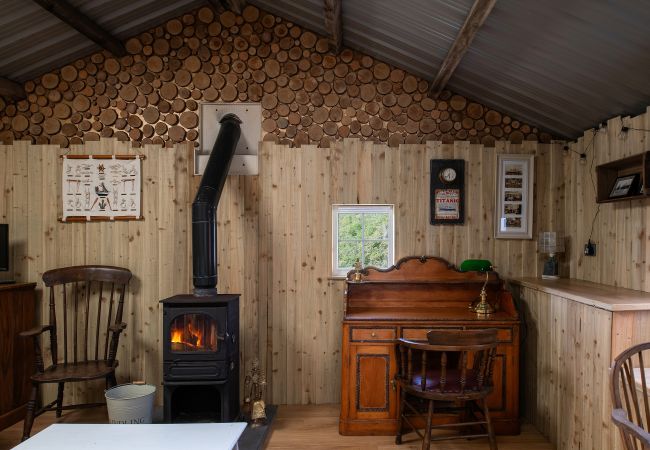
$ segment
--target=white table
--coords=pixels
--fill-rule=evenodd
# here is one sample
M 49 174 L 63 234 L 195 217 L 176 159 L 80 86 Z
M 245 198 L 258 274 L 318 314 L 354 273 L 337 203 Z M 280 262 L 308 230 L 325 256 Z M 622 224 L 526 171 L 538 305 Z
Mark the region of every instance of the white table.
M 74 449 L 103 450 L 128 449 L 149 450 L 172 450 L 193 449 L 216 450 L 232 450 L 238 448 L 237 443 L 246 426 L 243 422 L 229 423 L 169 424 L 140 424 L 136 425 L 122 424 L 54 424 L 19 445 L 14 449 L 25 450 L 70 450 Z

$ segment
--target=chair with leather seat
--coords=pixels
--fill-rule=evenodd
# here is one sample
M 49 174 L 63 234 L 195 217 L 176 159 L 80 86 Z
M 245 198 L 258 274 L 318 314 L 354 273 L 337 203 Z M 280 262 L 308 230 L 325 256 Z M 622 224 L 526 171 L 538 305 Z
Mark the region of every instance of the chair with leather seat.
M 616 357 L 611 369 L 611 392 L 613 404 L 612 419 L 614 423 L 619 429 L 626 450 L 633 450 L 650 449 L 650 401 L 648 389 L 650 384 L 650 343 L 642 343 L 629 348 Z
M 54 410 L 59 418 L 63 409 L 104 405 L 104 403 L 92 403 L 63 406 L 64 385 L 68 382 L 104 379 L 107 388 L 116 385 L 115 370 L 119 364 L 115 358 L 120 334 L 126 327 L 122 319 L 126 287 L 132 276 L 128 269 L 109 266 L 74 266 L 47 271 L 43 275 L 44 285 L 49 288 L 49 324 L 20 333 L 22 337 L 34 337 L 36 373 L 30 377 L 32 384 L 31 395 L 27 407 L 22 440 L 29 438 L 34 418 L 45 411 Z M 58 383 L 57 399 L 36 411 L 38 387 L 47 383 Z M 45 332 L 49 332 L 49 346 L 52 364 L 47 369 L 44 365 L 40 339 Z
M 400 407 L 396 443 L 401 445 L 403 425 L 406 424 L 423 439 L 422 450 L 428 450 L 432 441 L 488 437 L 490 450 L 497 450 L 497 445 L 486 401 L 486 397 L 492 392 L 492 368 L 497 346 L 497 329 L 480 329 L 478 330 L 437 330 L 427 333 L 427 343 L 398 339 L 397 344 L 398 372 L 396 379 L 400 388 Z M 458 412 L 468 420 L 452 424 L 432 425 L 434 412 Z M 424 435 L 413 424 L 413 418 L 422 415 L 414 401 L 416 398 L 427 405 L 427 410 Z M 470 430 L 465 434 L 449 434 L 432 436 L 432 428 Z

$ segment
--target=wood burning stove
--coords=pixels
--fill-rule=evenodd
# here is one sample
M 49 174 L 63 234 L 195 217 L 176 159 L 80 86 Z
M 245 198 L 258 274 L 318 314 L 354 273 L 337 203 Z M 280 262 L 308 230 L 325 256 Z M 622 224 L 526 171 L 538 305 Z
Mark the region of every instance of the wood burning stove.
M 239 417 L 239 296 L 230 294 L 215 294 L 206 296 L 179 295 L 162 300 L 163 308 L 163 360 L 164 408 L 165 422 L 233 421 Z
M 234 294 L 218 294 L 215 287 L 217 282 L 216 243 L 216 209 L 240 135 L 240 120 L 234 114 L 228 114 L 220 120 L 221 127 L 192 206 L 192 240 L 194 293 L 179 295 L 162 300 L 163 308 L 163 358 L 164 414 L 165 422 L 235 421 L 240 416 L 239 388 L 239 296 Z

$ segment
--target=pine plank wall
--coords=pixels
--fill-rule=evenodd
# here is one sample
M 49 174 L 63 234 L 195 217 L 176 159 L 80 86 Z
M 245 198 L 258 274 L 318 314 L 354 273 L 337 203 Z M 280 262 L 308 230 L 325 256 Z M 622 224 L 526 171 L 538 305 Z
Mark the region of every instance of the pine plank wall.
M 593 156 L 596 164 L 644 150 L 645 132 L 631 130 L 621 137 L 620 122 L 635 128 L 650 128 L 648 113 L 632 119 L 611 119 L 590 145 L 592 130 L 569 147 L 576 152 L 564 152 L 562 143 L 542 144 L 497 142 L 495 149 L 465 142 L 401 145 L 399 149 L 349 138 L 326 149 L 307 145 L 297 149 L 264 141 L 260 148 L 260 176 L 229 178 L 218 209 L 219 291 L 242 293 L 241 356 L 245 371 L 254 357 L 259 357 L 269 376 L 269 400 L 273 403 L 324 403 L 340 401 L 340 324 L 342 317 L 344 282 L 329 278 L 331 261 L 331 203 L 390 203 L 396 206 L 396 257 L 425 254 L 441 256 L 456 264 L 467 258 L 489 258 L 503 277 L 536 276 L 542 269 L 534 240 L 493 240 L 495 164 L 497 152 L 536 154 L 534 233 L 553 228 L 570 234 L 569 252 L 565 256 L 565 275 L 650 291 L 645 226 L 650 209 L 641 201 L 601 205 L 592 239 L 599 245 L 596 258 L 581 257 L 596 208 L 589 172 Z M 167 150 L 151 144 L 138 149 L 112 138 L 64 149 L 20 141 L 0 148 L 0 221 L 10 223 L 15 279 L 37 282 L 46 269 L 68 265 L 97 263 L 125 266 L 135 272 L 127 301 L 127 329 L 121 340 L 119 381 L 143 379 L 159 386 L 161 379 L 161 316 L 158 300 L 191 289 L 190 220 L 189 209 L 199 178 L 192 176 L 191 145 L 181 144 Z M 60 153 L 77 153 L 141 153 L 147 156 L 143 163 L 143 220 L 117 223 L 60 224 Z M 462 158 L 466 160 L 467 197 L 465 226 L 432 226 L 428 222 L 429 160 L 435 158 Z M 78 400 L 101 396 L 101 385 L 78 385 L 67 394 Z M 588 164 L 580 164 L 578 154 L 587 147 Z

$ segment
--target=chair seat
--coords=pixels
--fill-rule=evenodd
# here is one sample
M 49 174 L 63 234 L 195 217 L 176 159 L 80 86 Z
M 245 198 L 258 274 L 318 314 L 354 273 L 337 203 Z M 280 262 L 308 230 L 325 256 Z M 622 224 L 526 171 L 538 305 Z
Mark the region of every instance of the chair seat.
M 454 368 L 446 370 L 446 381 L 443 389 L 441 382 L 441 370 L 437 368 L 426 371 L 425 379 L 426 377 L 425 391 L 428 391 L 453 394 L 464 392 L 483 392 L 489 389 L 489 386 L 484 385 L 479 387 L 478 380 L 475 373 L 469 372 L 466 375 L 466 380 L 464 390 L 461 389 L 460 376 L 461 374 L 459 370 Z M 421 373 L 413 376 L 413 379 L 409 386 L 412 390 L 421 391 L 422 379 Z
M 45 369 L 44 373 L 38 373 L 31 376 L 31 380 L 41 383 L 48 383 L 74 381 L 81 381 L 97 379 L 106 377 L 108 374 L 113 373 L 118 365 L 117 359 L 112 366 L 108 366 L 104 360 L 93 361 L 81 362 L 74 364 L 60 364 L 56 366 L 51 366 Z

